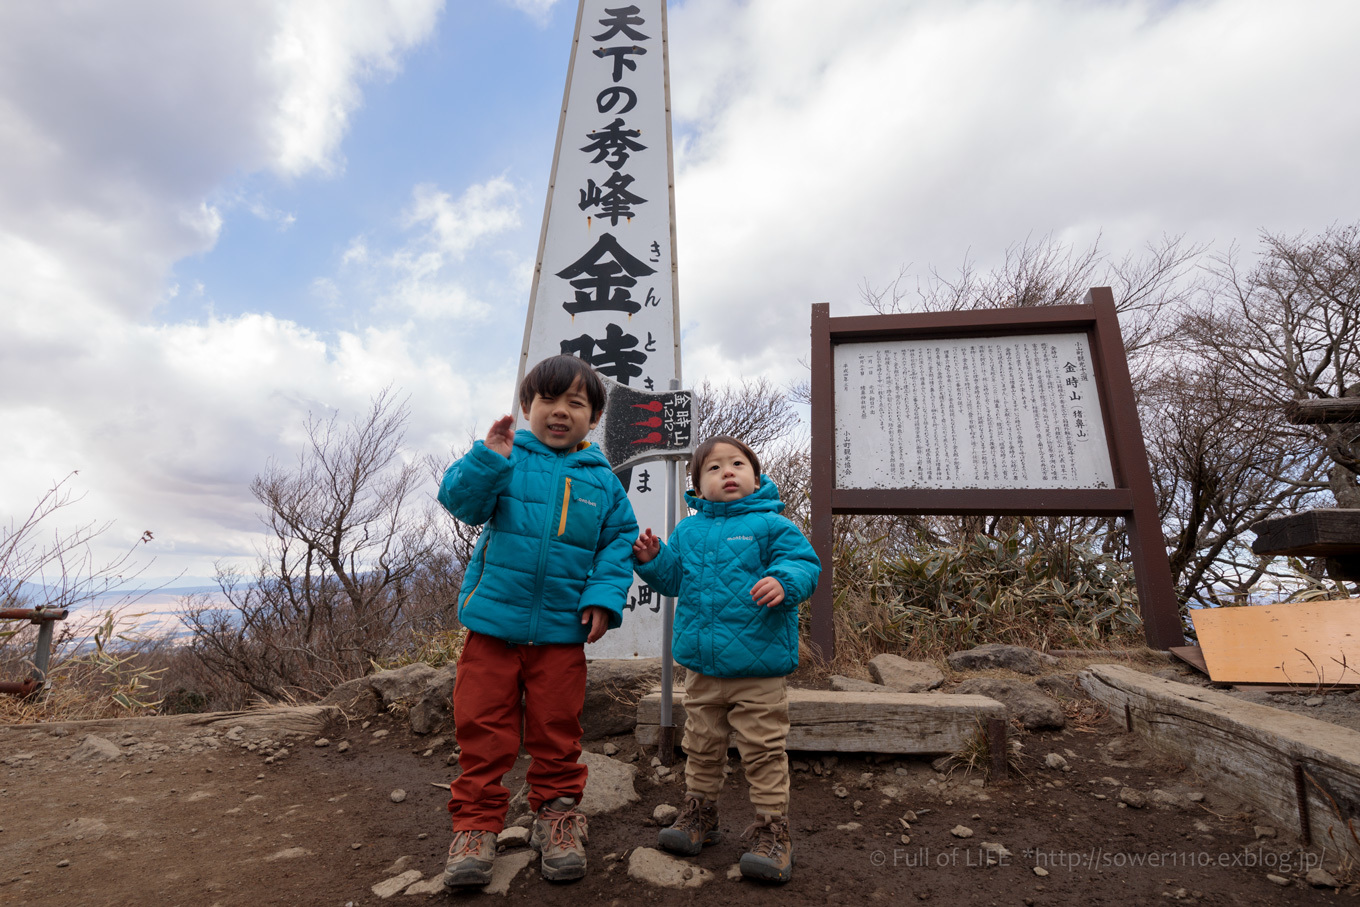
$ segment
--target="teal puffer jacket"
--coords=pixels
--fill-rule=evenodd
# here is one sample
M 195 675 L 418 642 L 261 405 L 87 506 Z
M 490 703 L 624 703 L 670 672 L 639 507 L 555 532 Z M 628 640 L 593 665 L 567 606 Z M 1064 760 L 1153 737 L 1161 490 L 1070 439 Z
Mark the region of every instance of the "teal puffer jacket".
M 476 441 L 470 452 L 447 468 L 437 498 L 453 516 L 472 525 L 486 524 L 467 566 L 459 597 L 459 620 L 471 630 L 517 644 L 584 643 L 589 627 L 581 624 L 581 611 L 595 605 L 610 611 L 610 629 L 618 627 L 632 578 L 630 550 L 638 528 L 625 492 L 598 446 L 560 452 L 542 443 L 530 431 L 517 431 L 510 459 Z
M 729 502 L 712 502 L 686 494 L 686 502 L 698 512 L 680 521 L 656 557 L 646 564 L 633 563 L 635 571 L 655 590 L 665 596 L 678 596 L 673 633 L 673 658 L 685 667 L 713 677 L 772 677 L 790 674 L 798 665 L 798 605 L 813 593 L 822 567 L 809 542 L 795 524 L 780 514 L 784 508 L 774 481 L 762 474 L 759 487 L 750 496 Z M 752 586 L 768 575 L 782 584 L 786 598 L 774 608 L 757 605 L 751 597 Z

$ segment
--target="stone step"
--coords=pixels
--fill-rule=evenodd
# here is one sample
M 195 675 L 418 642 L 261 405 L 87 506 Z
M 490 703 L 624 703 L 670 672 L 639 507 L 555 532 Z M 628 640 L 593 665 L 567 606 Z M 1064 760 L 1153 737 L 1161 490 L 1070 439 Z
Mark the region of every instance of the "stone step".
M 934 693 L 860 692 L 790 689 L 788 693 L 791 726 L 786 748 L 796 751 L 867 752 L 905 754 L 943 754 L 959 752 L 977 735 L 985 730 L 988 718 L 1007 719 L 1006 709 L 1000 702 L 984 696 Z M 654 746 L 658 743 L 661 694 L 657 689 L 639 701 L 635 737 L 642 746 Z M 683 705 L 684 689 L 674 688 L 672 720 L 676 728 L 675 739 L 678 746 L 685 721 Z

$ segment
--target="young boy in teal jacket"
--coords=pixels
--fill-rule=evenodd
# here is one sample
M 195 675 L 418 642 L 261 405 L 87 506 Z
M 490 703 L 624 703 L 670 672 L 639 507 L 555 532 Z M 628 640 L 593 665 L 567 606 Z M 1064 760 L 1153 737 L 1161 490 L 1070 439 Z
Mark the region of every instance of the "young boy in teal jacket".
M 619 625 L 632 576 L 629 548 L 638 526 L 625 492 L 599 448 L 584 441 L 604 410 L 606 391 L 602 381 L 584 360 L 556 355 L 534 366 L 521 384 L 518 398 L 530 429 L 512 432 L 510 415 L 493 424 L 486 437 L 446 471 L 439 490 L 439 502 L 461 521 L 484 527 L 465 570 L 458 606 L 458 618 L 469 631 L 458 665 L 453 698 L 462 773 L 451 785 L 450 811 L 454 833 L 444 877 L 446 887 L 480 886 L 490 882 L 498 832 L 503 829 L 510 794 L 500 781 L 516 760 L 521 740 L 532 759 L 527 777 L 530 806 L 537 814 L 530 843 L 541 852 L 540 874 L 549 881 L 573 880 L 585 875 L 586 818 L 577 810 L 588 769 L 578 762 L 587 667 L 583 647 Z
M 632 547 L 637 573 L 662 595 L 679 597 L 674 620 L 673 657 L 688 669 L 685 684 L 686 803 L 676 821 L 658 835 L 661 847 L 689 856 L 720 840 L 716 803 L 724 780 L 729 734 L 734 731 L 756 813 L 756 842 L 739 863 L 743 876 L 782 883 L 791 879 L 792 854 L 787 815 L 790 785 L 785 743 L 789 728 L 786 678 L 798 665 L 798 604 L 811 596 L 821 570 L 816 554 L 797 526 L 779 514 L 784 509 L 774 482 L 760 473 L 759 460 L 748 446 L 736 438 L 717 435 L 700 445 L 691 459 L 692 493 L 685 498 L 696 514 L 679 522 L 666 545 L 647 530 Z

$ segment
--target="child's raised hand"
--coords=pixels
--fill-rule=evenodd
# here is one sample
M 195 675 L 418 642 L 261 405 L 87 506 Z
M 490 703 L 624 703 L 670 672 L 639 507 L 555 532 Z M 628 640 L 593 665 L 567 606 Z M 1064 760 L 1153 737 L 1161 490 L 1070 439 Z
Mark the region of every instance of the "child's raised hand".
M 785 597 L 785 592 L 780 582 L 769 575 L 756 582 L 751 591 L 751 595 L 756 604 L 768 607 L 773 607 L 781 603 Z
M 487 447 L 508 458 L 511 456 L 514 441 L 513 416 L 505 415 L 492 424 L 486 436 L 485 443 Z
M 660 547 L 660 539 L 654 535 L 649 526 L 639 537 L 632 547 L 634 559 L 639 563 L 644 564 L 649 562 L 658 555 Z

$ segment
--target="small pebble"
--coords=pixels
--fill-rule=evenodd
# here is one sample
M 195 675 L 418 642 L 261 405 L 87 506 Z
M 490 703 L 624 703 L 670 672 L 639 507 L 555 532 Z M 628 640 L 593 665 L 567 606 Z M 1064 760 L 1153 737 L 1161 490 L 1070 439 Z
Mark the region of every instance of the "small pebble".
M 328 747 L 331 742 L 327 737 L 322 737 L 318 738 L 314 741 L 314 746 L 320 748 Z
M 63 859 L 57 863 L 57 867 L 62 868 L 70 866 L 70 859 Z
M 402 803 L 407 797 L 407 792 L 402 789 L 394 789 L 390 795 L 390 800 L 394 803 Z

